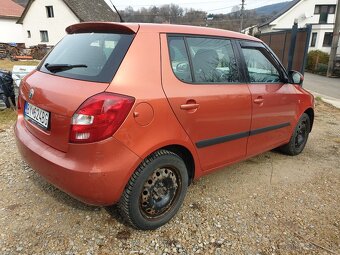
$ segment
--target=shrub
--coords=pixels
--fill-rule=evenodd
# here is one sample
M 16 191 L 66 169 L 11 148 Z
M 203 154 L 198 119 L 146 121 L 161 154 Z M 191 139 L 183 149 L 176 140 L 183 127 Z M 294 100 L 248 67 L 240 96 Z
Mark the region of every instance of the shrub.
M 319 63 L 318 65 L 317 63 L 317 67 L 315 71 L 314 69 L 315 73 L 323 75 L 326 75 L 327 73 L 328 65 L 326 64 Z
M 313 50 L 308 53 L 307 64 L 306 69 L 312 72 L 322 73 L 324 71 L 325 65 L 326 67 L 326 73 L 327 71 L 327 67 L 329 59 L 329 54 L 326 53 L 319 50 Z

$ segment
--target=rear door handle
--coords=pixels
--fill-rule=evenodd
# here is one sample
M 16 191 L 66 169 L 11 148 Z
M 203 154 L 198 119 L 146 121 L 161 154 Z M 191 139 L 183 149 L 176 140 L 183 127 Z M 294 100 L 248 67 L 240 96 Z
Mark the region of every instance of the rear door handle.
M 194 103 L 186 103 L 188 104 L 183 104 L 179 107 L 183 110 L 191 110 L 198 109 L 199 105 L 200 104 Z
M 263 103 L 264 99 L 261 97 L 257 97 L 259 98 L 254 99 L 254 103 L 259 104 Z

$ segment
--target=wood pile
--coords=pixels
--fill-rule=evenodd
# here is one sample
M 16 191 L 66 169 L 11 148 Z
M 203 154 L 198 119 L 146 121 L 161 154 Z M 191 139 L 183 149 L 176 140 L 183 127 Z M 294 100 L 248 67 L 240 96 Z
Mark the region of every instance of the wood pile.
M 24 44 L 16 44 L 0 43 L 0 59 L 5 59 L 5 58 L 13 60 L 11 61 L 20 60 L 29 60 L 34 59 L 41 60 L 48 52 L 51 48 L 52 47 L 45 45 L 47 44 L 41 44 L 34 46 L 29 47 L 31 48 L 26 48 Z

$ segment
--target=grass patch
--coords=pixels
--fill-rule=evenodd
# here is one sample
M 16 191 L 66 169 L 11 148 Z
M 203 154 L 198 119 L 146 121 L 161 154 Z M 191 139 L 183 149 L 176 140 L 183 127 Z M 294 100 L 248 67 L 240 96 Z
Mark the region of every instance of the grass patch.
M 34 66 L 38 65 L 40 61 L 36 60 L 20 61 L 12 61 L 8 59 L 0 59 L 0 69 L 9 70 L 7 71 L 12 71 L 14 65 L 34 65 Z
M 322 100 L 323 99 L 319 96 L 318 95 L 315 99 L 316 101 L 321 102 Z
M 0 131 L 4 129 L 8 128 L 14 124 L 17 118 L 17 112 L 11 109 L 6 109 L 1 111 L 0 112 Z

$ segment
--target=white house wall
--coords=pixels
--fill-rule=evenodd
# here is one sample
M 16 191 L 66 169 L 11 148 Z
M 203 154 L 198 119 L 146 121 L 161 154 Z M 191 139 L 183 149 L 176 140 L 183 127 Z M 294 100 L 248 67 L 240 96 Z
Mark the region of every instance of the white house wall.
M 309 47 L 309 51 L 312 50 L 320 50 L 327 53 L 330 53 L 331 47 L 323 47 L 323 43 L 324 37 L 326 32 L 333 32 L 333 25 L 331 24 L 324 24 L 320 25 L 314 25 L 313 28 L 312 33 L 317 33 L 317 36 L 315 46 L 311 46 Z M 340 49 L 338 46 L 337 53 L 340 54 Z M 310 45 L 311 45 L 312 36 L 311 37 L 309 46 Z
M 275 30 L 280 29 L 285 29 L 290 28 L 294 25 L 294 20 L 297 19 L 299 28 L 305 27 L 306 24 L 315 24 L 319 23 L 319 15 L 314 13 L 315 5 L 335 5 L 337 0 L 302 0 L 286 13 L 269 24 L 273 25 Z M 335 14 L 329 14 L 328 17 L 327 23 L 334 23 Z
M 338 1 L 334 0 L 302 0 L 289 10 L 285 13 L 273 21 L 271 23 L 260 28 L 261 34 L 266 33 L 273 32 L 285 29 L 290 29 L 293 25 L 296 20 L 298 23 L 298 28 L 304 28 L 308 24 L 312 24 L 312 33 L 317 33 L 317 38 L 316 43 L 314 47 L 309 46 L 309 50 L 320 50 L 327 53 L 330 53 L 331 47 L 323 47 L 323 43 L 324 37 L 326 32 L 333 32 L 333 28 L 335 20 L 335 14 L 328 14 L 327 24 L 319 24 L 320 14 L 314 14 L 315 5 L 336 5 Z M 338 47 L 338 52 L 340 55 L 340 47 Z
M 23 21 L 23 31 L 25 36 L 25 40 L 26 46 L 38 45 L 39 44 L 55 45 L 63 38 L 66 33 L 65 28 L 72 24 L 78 23 L 79 19 L 75 15 L 67 6 L 62 0 L 35 0 L 32 4 L 25 17 Z M 44 31 L 48 31 L 49 42 L 41 42 L 40 31 Z M 46 6 L 53 6 L 54 16 L 53 18 L 47 18 L 46 10 Z M 28 30 L 31 34 L 31 38 L 28 38 Z
M 24 43 L 24 39 L 21 24 L 16 24 L 17 20 L 18 19 L 6 18 L 0 18 L 0 43 Z

